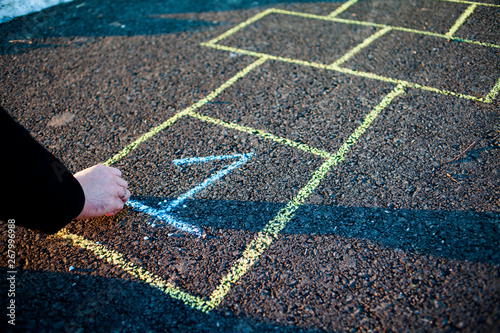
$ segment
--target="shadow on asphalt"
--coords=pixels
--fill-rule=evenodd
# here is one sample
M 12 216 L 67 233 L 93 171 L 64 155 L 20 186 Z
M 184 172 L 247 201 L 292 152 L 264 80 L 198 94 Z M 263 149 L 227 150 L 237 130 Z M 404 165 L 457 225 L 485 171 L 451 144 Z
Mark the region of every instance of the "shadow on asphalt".
M 500 214 L 491 212 L 451 211 L 435 211 L 358 207 L 338 207 L 318 205 L 302 205 L 291 220 L 287 224 L 281 233 L 300 234 L 316 234 L 337 235 L 347 238 L 354 238 L 372 241 L 386 247 L 417 253 L 468 261 L 500 264 L 500 254 L 498 250 L 500 243 Z M 180 220 L 198 226 L 219 229 L 234 229 L 258 232 L 285 206 L 284 204 L 229 201 L 185 200 L 183 208 L 178 209 L 173 215 Z M 165 198 L 152 198 L 136 197 L 135 199 L 157 209 L 158 203 Z
M 236 317 L 230 313 L 217 310 L 206 313 L 186 307 L 183 303 L 165 295 L 158 290 L 144 283 L 131 280 L 88 275 L 95 271 L 90 268 L 83 271 L 76 270 L 71 273 L 66 273 L 47 271 L 19 270 L 16 277 L 18 300 L 16 311 L 16 326 L 7 325 L 5 309 L 2 311 L 3 317 L 0 323 L 0 331 L 5 332 L 222 332 L 253 332 L 256 326 L 264 331 L 275 331 L 277 327 L 288 332 L 307 332 L 307 330 L 290 327 L 279 327 L 278 323 L 261 323 L 247 317 Z M 0 290 L 8 290 L 6 278 L 0 281 Z M 1 276 L 7 276 L 6 270 L 1 267 L 0 272 Z M 39 315 L 41 308 L 44 314 L 50 313 L 50 316 Z M 40 294 L 40 290 L 49 290 L 52 292 Z
M 308 332 L 308 330 L 272 321 L 264 320 L 241 314 L 237 315 L 223 309 L 216 309 L 207 314 L 190 308 L 150 286 L 134 279 L 120 269 L 109 266 L 82 265 L 69 273 L 50 271 L 18 270 L 16 280 L 18 299 L 16 331 L 33 332 L 81 332 L 85 331 L 156 332 L 164 331 L 185 332 L 193 331 L 198 332 Z M 499 264 L 500 256 L 497 250 L 500 240 L 499 213 L 443 211 L 402 210 L 380 208 L 338 207 L 315 205 L 302 205 L 281 233 L 297 235 L 338 235 L 342 237 L 368 240 L 389 248 L 461 260 Z M 173 214 L 178 219 L 203 227 L 217 229 L 235 229 L 257 232 L 283 208 L 285 204 L 229 201 L 186 200 L 183 207 Z M 135 197 L 135 199 L 155 208 L 165 198 Z M 1 279 L 0 289 L 7 290 L 7 279 Z M 140 224 L 150 222 L 153 218 L 142 216 Z M 0 274 L 7 276 L 7 268 L 1 267 Z M 7 321 L 1 321 L 0 331 L 10 332 L 1 327 Z M 39 315 L 42 308 L 43 315 Z
M 173 17 L 164 17 L 168 15 L 248 9 L 263 6 L 284 3 L 316 2 L 318 0 L 295 0 L 291 1 L 269 0 L 218 0 L 204 1 L 200 0 L 190 1 L 160 0 L 137 0 L 123 1 L 118 4 L 108 0 L 78 0 L 69 3 L 65 3 L 0 24 L 0 54 L 21 53 L 41 47 L 58 47 L 62 45 L 51 45 L 26 42 L 35 39 L 62 37 L 93 37 L 116 36 L 156 35 L 203 29 L 212 26 L 223 24 L 218 22 L 182 19 Z M 11 43 L 8 41 L 26 41 L 25 43 L 19 42 Z M 339 2 L 334 0 L 329 2 Z

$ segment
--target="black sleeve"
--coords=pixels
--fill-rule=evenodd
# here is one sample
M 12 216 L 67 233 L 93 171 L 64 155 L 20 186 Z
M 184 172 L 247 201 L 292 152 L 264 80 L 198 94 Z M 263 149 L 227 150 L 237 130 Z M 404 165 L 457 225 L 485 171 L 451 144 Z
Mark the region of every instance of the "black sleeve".
M 8 221 L 13 218 L 17 226 L 21 226 L 45 233 L 55 233 L 80 214 L 83 208 L 85 201 L 83 189 L 71 173 L 60 161 L 33 139 L 26 129 L 12 119 L 6 111 L 0 107 L 0 220 Z

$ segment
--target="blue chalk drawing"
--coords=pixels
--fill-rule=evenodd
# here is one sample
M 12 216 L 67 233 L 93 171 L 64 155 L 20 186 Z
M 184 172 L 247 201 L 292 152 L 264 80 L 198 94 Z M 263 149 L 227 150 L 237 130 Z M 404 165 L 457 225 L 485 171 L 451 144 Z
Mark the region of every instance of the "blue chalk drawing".
M 166 199 L 160 204 L 160 208 L 154 208 L 146 205 L 138 201 L 132 200 L 128 200 L 128 205 L 135 210 L 152 216 L 161 221 L 165 222 L 174 227 L 180 230 L 203 238 L 205 235 L 202 229 L 180 220 L 171 215 L 174 209 L 180 205 L 186 200 L 193 197 L 198 192 L 206 188 L 213 183 L 224 177 L 232 171 L 246 163 L 254 154 L 248 153 L 246 154 L 239 154 L 201 157 L 178 159 L 171 161 L 178 167 L 185 165 L 205 163 L 213 161 L 219 161 L 231 159 L 238 159 L 233 163 L 226 166 L 213 174 L 202 182 L 183 194 L 173 201 L 169 203 Z
M 134 200 L 130 199 L 126 202 L 130 207 L 139 212 L 145 213 L 161 221 L 165 222 L 178 229 L 185 232 L 201 237 L 205 236 L 201 229 L 184 222 L 177 220 L 165 211 L 167 210 L 154 208 Z

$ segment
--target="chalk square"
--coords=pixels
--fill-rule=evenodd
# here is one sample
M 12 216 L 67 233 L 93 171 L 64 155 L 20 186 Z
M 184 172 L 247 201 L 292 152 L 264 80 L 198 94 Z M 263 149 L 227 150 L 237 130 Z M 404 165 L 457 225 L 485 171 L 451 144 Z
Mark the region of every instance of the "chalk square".
M 371 73 L 394 79 L 398 79 L 425 86 L 473 96 L 479 98 L 485 97 L 494 87 L 500 76 L 500 49 L 434 37 L 398 31 L 393 31 L 389 34 L 382 36 L 362 50 L 351 59 L 341 66 L 357 71 Z
M 444 1 L 428 0 L 407 1 L 391 0 L 377 1 L 379 0 L 369 0 L 367 1 L 358 1 L 337 17 L 340 18 L 368 22 L 387 25 L 437 33 L 444 34 L 452 27 L 454 23 L 468 6 L 467 4 L 453 3 Z
M 494 44 L 496 45 L 500 45 L 500 41 L 498 31 L 500 31 L 500 7 L 478 6 L 454 35 L 454 36 L 481 42 Z
M 368 26 L 362 26 L 339 23 L 325 20 L 314 19 L 279 13 L 271 13 L 222 40 L 219 44 L 239 49 L 267 54 L 274 56 L 296 59 L 327 65 L 332 63 L 372 34 L 379 30 L 379 28 Z
M 187 235 L 144 214 L 127 209 L 126 218 L 133 226 L 126 236 L 115 229 L 109 228 L 85 237 L 113 247 L 131 261 L 195 296 L 205 297 L 215 289 L 248 244 L 256 235 L 297 193 L 308 181 L 311 174 L 322 162 L 321 158 L 300 150 L 231 129 L 187 117 L 180 120 L 140 146 L 126 157 L 115 164 L 129 181 L 132 192 L 137 200 L 141 200 L 152 207 L 156 207 L 161 199 L 173 200 L 188 189 L 202 182 L 215 171 L 223 167 L 223 163 L 207 163 L 179 169 L 170 162 L 179 158 L 253 152 L 254 156 L 245 164 L 219 181 L 196 195 L 172 213 L 176 217 L 206 230 L 208 236 L 203 239 Z M 142 174 L 140 179 L 134 178 L 132 174 Z
M 407 94 L 398 98 L 379 115 L 385 120 L 370 127 L 352 150 L 343 163 L 326 176 L 308 203 L 342 207 L 360 207 L 402 210 L 441 211 L 453 212 L 460 211 L 493 212 L 500 210 L 500 188 L 498 184 L 500 165 L 500 160 L 495 142 L 499 127 L 497 122 L 492 121 L 496 106 L 423 91 L 409 90 Z M 455 158 L 475 142 L 469 153 Z
M 132 193 L 137 196 L 176 198 L 198 184 L 223 167 L 231 164 L 233 160 L 216 161 L 188 166 L 177 167 L 172 161 L 183 158 L 227 155 L 253 153 L 253 157 L 235 171 L 230 173 L 223 179 L 197 194 L 195 198 L 210 200 L 259 201 L 286 203 L 296 194 L 296 190 L 308 181 L 310 173 L 319 165 L 321 158 L 294 148 L 233 129 L 202 121 L 186 116 L 155 136 L 154 138 L 144 142 L 135 150 L 115 164 L 129 181 Z M 282 164 L 286 160 L 291 166 L 290 170 L 278 170 L 276 164 Z M 247 189 L 237 189 L 230 186 L 231 182 L 244 184 Z M 218 99 L 211 103 L 218 107 L 225 104 L 226 100 Z M 268 189 L 275 186 L 281 190 L 274 193 L 268 193 Z M 133 174 L 140 174 L 142 178 L 138 179 Z M 280 153 L 272 153 L 271 147 Z M 307 161 L 304 166 L 300 161 Z M 257 192 L 250 192 L 254 188 Z

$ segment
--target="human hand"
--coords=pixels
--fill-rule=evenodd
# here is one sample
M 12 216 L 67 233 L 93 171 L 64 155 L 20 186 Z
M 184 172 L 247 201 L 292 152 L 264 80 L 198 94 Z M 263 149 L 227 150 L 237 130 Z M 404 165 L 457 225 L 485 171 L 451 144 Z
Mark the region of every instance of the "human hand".
M 127 189 L 128 184 L 125 180 L 121 178 L 121 171 L 115 168 L 98 164 L 74 174 L 74 176 L 79 182 L 83 189 L 85 196 L 85 202 L 83 210 L 77 217 L 77 219 L 85 219 L 94 217 L 114 215 L 121 210 L 126 202 L 130 198 L 131 192 Z

